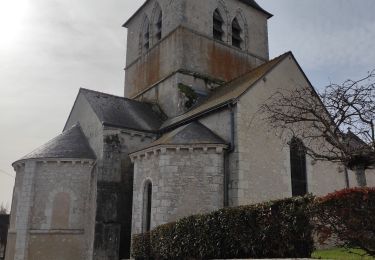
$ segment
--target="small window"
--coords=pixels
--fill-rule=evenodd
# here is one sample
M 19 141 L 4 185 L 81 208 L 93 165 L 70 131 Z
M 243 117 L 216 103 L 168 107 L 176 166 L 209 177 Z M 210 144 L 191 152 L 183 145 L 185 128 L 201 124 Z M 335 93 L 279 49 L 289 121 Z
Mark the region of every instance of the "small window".
M 237 18 L 235 18 L 232 23 L 232 45 L 238 48 L 241 48 L 241 45 L 243 41 L 241 36 L 242 30 L 238 22 Z
M 150 30 L 148 22 L 145 26 L 144 35 L 144 42 L 143 46 L 145 50 L 148 50 L 150 46 Z
M 224 21 L 218 9 L 216 9 L 213 16 L 213 36 L 215 40 L 218 40 L 223 41 L 223 33 L 224 35 L 223 27 Z
M 143 232 L 147 232 L 151 230 L 151 219 L 152 199 L 152 183 L 149 181 L 147 181 L 144 188 L 143 201 Z
M 296 138 L 292 138 L 290 145 L 290 152 L 291 170 L 292 192 L 292 196 L 303 196 L 307 194 L 307 181 L 306 158 L 306 149 L 302 141 Z
M 156 30 L 155 35 L 156 41 L 160 41 L 162 37 L 162 12 L 160 11 L 157 22 L 156 23 Z

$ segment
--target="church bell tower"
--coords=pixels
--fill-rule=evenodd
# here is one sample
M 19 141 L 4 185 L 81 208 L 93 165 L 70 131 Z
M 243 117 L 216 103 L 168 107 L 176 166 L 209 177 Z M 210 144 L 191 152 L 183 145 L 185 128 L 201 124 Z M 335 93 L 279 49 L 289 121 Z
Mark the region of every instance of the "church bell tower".
M 148 0 L 140 8 L 124 25 L 128 30 L 127 51 L 125 73 L 125 97 L 159 104 L 164 113 L 169 117 L 173 117 L 183 113 L 188 110 L 217 87 L 249 71 L 269 60 L 267 20 L 273 16 L 263 9 L 253 0 Z

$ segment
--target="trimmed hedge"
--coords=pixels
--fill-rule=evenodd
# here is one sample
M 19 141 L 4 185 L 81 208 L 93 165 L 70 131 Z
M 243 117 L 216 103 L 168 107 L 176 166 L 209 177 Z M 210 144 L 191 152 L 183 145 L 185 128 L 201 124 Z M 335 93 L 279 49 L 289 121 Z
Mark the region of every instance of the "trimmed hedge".
M 370 255 L 375 256 L 375 188 L 355 188 L 351 189 L 347 189 L 335 192 L 316 200 L 313 209 L 313 213 L 315 229 L 318 235 L 319 242 L 323 243 L 332 237 L 336 237 L 338 246 L 342 246 L 350 248 L 360 248 L 364 250 Z
M 209 214 L 192 216 L 181 219 L 176 222 L 160 226 L 147 234 L 133 236 L 132 256 L 137 259 L 151 258 L 158 259 L 182 259 L 259 258 L 309 258 L 313 250 L 312 228 L 309 215 L 309 206 L 314 199 L 311 195 L 301 198 L 291 198 L 249 206 L 222 209 Z

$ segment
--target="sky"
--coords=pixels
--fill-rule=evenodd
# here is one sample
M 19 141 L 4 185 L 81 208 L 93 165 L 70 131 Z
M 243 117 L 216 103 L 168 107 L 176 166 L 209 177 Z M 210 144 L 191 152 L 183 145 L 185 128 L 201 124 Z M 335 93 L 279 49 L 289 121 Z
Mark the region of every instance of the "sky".
M 80 86 L 117 95 L 123 95 L 126 31 L 121 25 L 141 6 L 143 0 L 0 0 L 0 204 L 10 207 L 15 173 L 10 164 L 61 133 Z M 375 52 L 373 48 L 375 40 L 375 0 L 258 0 L 259 5 L 275 15 L 269 21 L 270 58 L 291 50 L 315 87 L 319 89 L 331 83 L 340 83 L 349 78 L 359 79 L 375 68 Z

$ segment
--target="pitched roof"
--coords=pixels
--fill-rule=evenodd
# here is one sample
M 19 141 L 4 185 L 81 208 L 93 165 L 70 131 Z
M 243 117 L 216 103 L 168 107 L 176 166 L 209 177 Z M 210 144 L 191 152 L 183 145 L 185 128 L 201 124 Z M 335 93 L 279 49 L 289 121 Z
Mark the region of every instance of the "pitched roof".
M 239 1 L 248 5 L 262 12 L 268 16 L 268 18 L 271 18 L 273 15 L 270 13 L 266 11 L 261 7 L 260 6 L 255 0 L 239 0 Z
M 148 148 L 157 146 L 162 145 L 182 145 L 205 144 L 226 144 L 226 142 L 208 128 L 198 122 L 192 122 L 192 123 L 184 125 L 172 131 L 165 134 L 161 137 L 146 147 L 140 150 L 144 150 Z
M 164 135 L 156 141 L 152 143 L 152 146 L 163 144 L 224 144 L 225 141 L 199 122 L 192 122 L 192 123 L 185 125 L 174 130 Z
M 104 125 L 130 129 L 144 131 L 154 131 L 160 128 L 163 121 L 160 113 L 156 112 L 152 104 L 145 103 L 99 92 L 86 89 L 80 89 L 80 93 L 83 94 L 99 119 Z
M 267 18 L 271 18 L 273 15 L 270 13 L 266 11 L 261 7 L 257 4 L 255 0 L 238 0 L 241 2 L 252 7 L 257 10 L 261 12 L 262 12 L 267 15 Z M 137 10 L 123 25 L 123 27 L 127 27 L 127 25 L 143 8 L 150 0 L 146 0 L 142 5 L 141 7 L 137 9 Z
M 192 118 L 200 115 L 208 111 L 213 110 L 226 105 L 232 102 L 238 98 L 243 94 L 258 81 L 261 79 L 278 64 L 284 59 L 290 55 L 291 55 L 291 51 L 284 54 L 256 68 L 244 75 L 220 87 L 216 88 L 210 96 L 198 106 L 183 114 L 174 118 L 169 119 L 163 123 L 161 129 L 169 128 L 178 123 L 183 122 Z
M 89 144 L 79 124 L 78 124 L 67 130 L 58 136 L 19 160 L 17 161 L 32 159 L 97 159 Z

